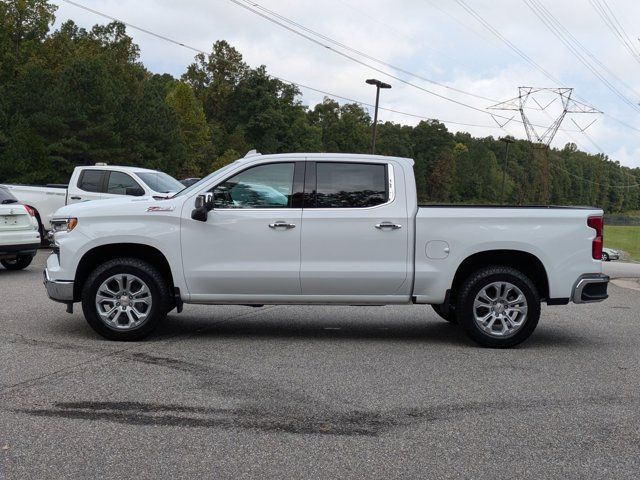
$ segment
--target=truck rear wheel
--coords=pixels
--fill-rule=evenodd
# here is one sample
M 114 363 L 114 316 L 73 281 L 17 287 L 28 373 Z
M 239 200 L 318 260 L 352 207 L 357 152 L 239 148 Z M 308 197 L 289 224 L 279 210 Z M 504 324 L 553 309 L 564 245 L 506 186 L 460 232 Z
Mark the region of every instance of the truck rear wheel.
M 87 278 L 82 291 L 82 304 L 83 312 L 88 323 L 98 333 L 109 340 L 130 341 L 141 340 L 147 336 L 165 319 L 170 306 L 170 292 L 165 280 L 158 270 L 146 262 L 133 258 L 120 258 L 108 261 L 96 268 Z
M 516 269 L 502 266 L 493 266 L 476 271 L 464 281 L 459 291 L 456 310 L 458 321 L 472 339 L 477 343 L 486 347 L 503 348 L 515 346 L 528 338 L 536 328 L 540 315 L 540 298 L 536 288 L 528 277 Z

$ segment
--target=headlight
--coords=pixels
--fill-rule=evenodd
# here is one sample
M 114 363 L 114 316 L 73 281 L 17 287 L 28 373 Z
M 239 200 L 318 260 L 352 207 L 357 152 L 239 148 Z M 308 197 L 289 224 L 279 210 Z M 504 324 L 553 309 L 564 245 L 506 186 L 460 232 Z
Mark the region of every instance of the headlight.
M 51 220 L 52 233 L 63 232 L 69 232 L 73 230 L 77 226 L 78 222 L 77 218 L 71 217 L 73 218 L 60 218 Z

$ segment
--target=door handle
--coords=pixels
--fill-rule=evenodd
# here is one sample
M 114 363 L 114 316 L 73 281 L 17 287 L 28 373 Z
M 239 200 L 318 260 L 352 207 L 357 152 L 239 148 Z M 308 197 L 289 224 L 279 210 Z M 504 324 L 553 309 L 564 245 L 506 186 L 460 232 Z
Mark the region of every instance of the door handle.
M 269 228 L 274 229 L 281 228 L 290 229 L 295 228 L 295 224 L 282 221 L 278 221 L 278 222 L 268 224 Z
M 396 230 L 402 228 L 402 225 L 390 222 L 382 222 L 375 225 L 375 228 L 380 230 L 385 229 L 389 229 Z
M 71 197 L 70 198 L 70 199 L 75 200 L 81 200 L 81 197 L 77 196 L 73 196 Z

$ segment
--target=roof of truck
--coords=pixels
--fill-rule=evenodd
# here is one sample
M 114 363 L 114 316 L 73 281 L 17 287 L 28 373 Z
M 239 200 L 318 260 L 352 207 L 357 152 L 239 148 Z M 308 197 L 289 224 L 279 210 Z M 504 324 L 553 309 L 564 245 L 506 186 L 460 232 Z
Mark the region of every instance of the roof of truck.
M 362 162 L 373 161 L 386 161 L 393 160 L 399 163 L 407 164 L 412 167 L 414 163 L 412 158 L 385 156 L 378 155 L 353 153 L 355 154 L 335 153 L 290 153 L 262 155 L 254 150 L 251 150 L 239 161 L 259 158 L 267 160 L 272 159 L 288 159 L 302 161 L 339 160 L 346 161 L 358 161 Z
M 145 172 L 160 173 L 159 171 L 141 167 L 122 166 L 116 165 L 110 165 L 101 165 L 81 166 L 75 167 L 81 169 L 94 170 L 116 170 L 126 172 Z

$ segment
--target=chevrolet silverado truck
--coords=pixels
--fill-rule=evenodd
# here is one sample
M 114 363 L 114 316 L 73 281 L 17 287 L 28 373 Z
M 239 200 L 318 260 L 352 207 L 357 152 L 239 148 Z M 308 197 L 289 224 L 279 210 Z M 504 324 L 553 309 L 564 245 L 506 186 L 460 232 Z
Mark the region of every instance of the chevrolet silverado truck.
M 85 318 L 95 331 L 112 340 L 139 340 L 151 333 L 173 308 L 181 312 L 184 303 L 262 305 L 267 304 L 378 305 L 405 304 L 431 305 L 444 320 L 459 324 L 475 342 L 488 347 L 511 347 L 527 339 L 538 325 L 542 301 L 551 306 L 606 300 L 609 277 L 602 275 L 603 211 L 597 208 L 563 207 L 418 206 L 412 159 L 354 154 L 302 154 L 262 155 L 252 152 L 167 199 L 129 198 L 74 204 L 59 209 L 52 218 L 55 246 L 44 271 L 44 282 L 50 299 L 65 303 L 71 313 L 75 302 L 81 302 Z
M 60 184 L 50 184 L 46 186 L 14 185 L 0 185 L 7 189 L 22 203 L 32 209 L 36 217 L 43 240 L 47 238 L 45 233 L 51 229 L 50 220 L 53 213 L 64 205 L 93 200 L 116 198 L 123 196 L 148 196 L 167 197 L 184 188 L 182 184 L 166 173 L 142 168 L 110 165 L 101 163 L 94 166 L 81 166 L 74 169 L 68 185 Z

